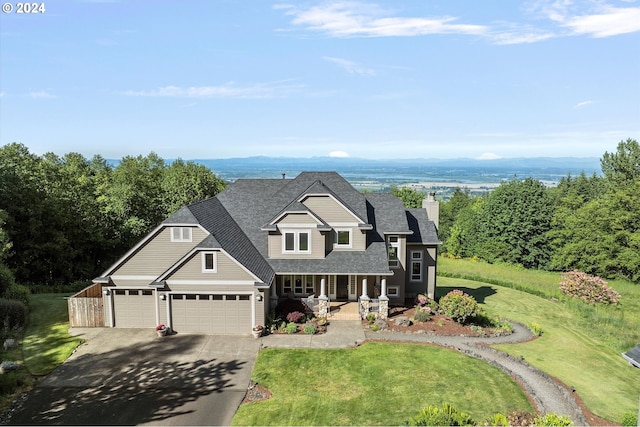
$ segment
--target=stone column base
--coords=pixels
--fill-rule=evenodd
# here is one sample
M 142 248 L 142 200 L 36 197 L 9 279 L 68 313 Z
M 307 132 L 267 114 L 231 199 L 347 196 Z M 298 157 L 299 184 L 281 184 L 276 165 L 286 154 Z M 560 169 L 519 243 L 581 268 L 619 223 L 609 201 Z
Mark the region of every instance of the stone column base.
M 367 318 L 365 317 L 369 314 L 370 308 L 370 299 L 367 297 L 361 297 L 360 300 L 360 308 L 361 318 Z
M 330 310 L 330 306 L 328 298 L 324 298 L 320 297 L 319 300 L 319 317 L 322 318 L 326 318 L 329 314 Z
M 379 300 L 379 308 L 378 317 L 381 319 L 388 319 L 389 301 L 388 297 L 380 297 Z

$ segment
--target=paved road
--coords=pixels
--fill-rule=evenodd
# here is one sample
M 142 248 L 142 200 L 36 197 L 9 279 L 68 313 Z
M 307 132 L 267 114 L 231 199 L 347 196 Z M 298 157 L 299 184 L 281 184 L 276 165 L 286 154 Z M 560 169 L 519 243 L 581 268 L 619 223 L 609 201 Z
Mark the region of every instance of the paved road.
M 525 326 L 512 322 L 514 333 L 506 336 L 489 338 L 485 337 L 446 336 L 423 334 L 409 334 L 380 331 L 376 332 L 365 332 L 367 339 L 434 343 L 452 348 L 488 362 L 517 378 L 535 402 L 539 410 L 543 413 L 549 413 L 554 412 L 561 415 L 569 415 L 576 425 L 588 425 L 584 415 L 571 394 L 564 388 L 551 379 L 548 375 L 520 360 L 481 344 L 513 343 L 525 341 L 531 338 L 532 334 Z
M 260 343 L 251 337 L 236 337 L 189 335 L 177 335 L 159 338 L 153 330 L 97 328 L 77 328 L 71 332 L 84 338 L 88 341 L 34 389 L 10 418 L 9 424 L 32 425 L 229 425 L 246 392 Z

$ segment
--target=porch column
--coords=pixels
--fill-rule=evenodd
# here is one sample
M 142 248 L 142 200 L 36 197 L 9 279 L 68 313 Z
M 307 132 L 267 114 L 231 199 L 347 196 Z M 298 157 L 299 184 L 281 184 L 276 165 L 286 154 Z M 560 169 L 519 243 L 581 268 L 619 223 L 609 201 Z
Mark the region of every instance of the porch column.
M 381 319 L 388 319 L 388 313 L 389 299 L 386 294 L 387 288 L 386 278 L 381 278 L 381 294 L 379 298 L 379 312 L 378 314 Z
M 362 280 L 362 293 L 361 297 L 365 297 L 368 298 L 367 282 L 367 278 L 365 275 Z
M 319 318 L 326 318 L 330 311 L 329 306 L 329 300 L 326 294 L 326 275 L 321 277 L 320 285 L 321 289 L 320 290 L 320 294 L 318 299 L 319 301 Z
M 270 296 L 270 305 L 269 310 L 271 314 L 275 314 L 275 309 L 277 305 L 278 301 L 277 288 L 277 277 L 273 279 L 272 288 L 272 292 Z

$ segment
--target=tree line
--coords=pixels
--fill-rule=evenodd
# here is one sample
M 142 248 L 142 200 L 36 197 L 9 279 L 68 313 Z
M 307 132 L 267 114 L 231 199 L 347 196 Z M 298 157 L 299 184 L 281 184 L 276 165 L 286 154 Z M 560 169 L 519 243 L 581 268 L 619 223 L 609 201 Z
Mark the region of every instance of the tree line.
M 458 188 L 449 200 L 441 203 L 439 236 L 443 244 L 440 252 L 451 257 L 479 258 L 492 263 L 502 262 L 520 265 L 527 268 L 561 271 L 577 270 L 608 278 L 621 278 L 640 283 L 640 146 L 633 138 L 619 143 L 614 153 L 605 152 L 601 159 L 602 176 L 569 175 L 561 179 L 557 187 L 549 188 L 533 178 L 507 180 L 489 194 L 472 197 L 466 190 Z
M 162 221 L 183 206 L 215 195 L 225 188 L 226 183 L 205 166 L 181 160 L 166 162 L 156 154 L 123 157 L 115 167 L 99 156 L 88 159 L 77 153 L 36 155 L 22 144 L 14 143 L 0 147 L 0 295 L 14 282 L 30 286 L 56 286 L 95 278 Z M 454 257 L 477 257 L 492 263 L 501 262 L 517 264 L 527 268 L 567 271 L 575 269 L 609 278 L 624 278 L 640 284 L 640 148 L 637 141 L 628 139 L 619 143 L 616 152 L 604 154 L 601 160 L 602 176 L 567 176 L 551 189 L 533 178 L 507 180 L 486 196 L 473 196 L 463 189 L 457 189 L 449 201 L 441 202 L 439 238 L 443 242 L 440 253 Z M 410 207 L 419 207 L 424 194 L 405 188 L 391 190 Z
M 69 153 L 61 157 L 51 152 L 40 156 L 32 153 L 23 144 L 13 143 L 0 147 L 0 294 L 13 282 L 29 286 L 44 285 L 48 287 L 89 280 L 97 276 L 121 256 L 142 237 L 170 215 L 184 205 L 216 195 L 225 188 L 226 183 L 205 166 L 177 159 L 169 164 L 153 152 L 145 156 L 126 156 L 115 167 L 99 156 L 88 159 L 77 153 Z

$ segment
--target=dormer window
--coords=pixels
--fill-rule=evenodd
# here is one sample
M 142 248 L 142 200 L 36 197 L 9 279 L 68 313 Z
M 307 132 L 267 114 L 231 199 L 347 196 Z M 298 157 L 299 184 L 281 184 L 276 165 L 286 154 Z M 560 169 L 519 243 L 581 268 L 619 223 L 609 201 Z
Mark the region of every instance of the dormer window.
M 171 227 L 171 242 L 192 242 L 192 229 L 189 227 Z
M 299 230 L 294 231 L 283 231 L 283 253 L 311 253 L 311 234 L 310 230 Z
M 202 252 L 202 273 L 217 273 L 217 258 L 215 252 Z
M 352 248 L 352 242 L 351 229 L 336 229 L 335 234 L 335 248 Z

